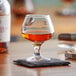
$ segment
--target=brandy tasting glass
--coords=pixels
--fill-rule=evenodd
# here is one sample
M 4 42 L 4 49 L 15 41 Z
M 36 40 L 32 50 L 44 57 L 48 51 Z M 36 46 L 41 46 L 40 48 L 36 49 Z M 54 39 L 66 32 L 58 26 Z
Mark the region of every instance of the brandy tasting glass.
M 26 16 L 22 25 L 22 31 L 21 29 L 22 35 L 22 37 L 32 42 L 34 44 L 32 44 L 34 48 L 34 55 L 31 57 L 26 58 L 27 61 L 34 61 L 47 60 L 51 58 L 46 58 L 41 55 L 40 52 L 41 45 L 45 42 L 43 41 L 46 41 L 52 38 L 52 36 L 54 32 L 54 30 L 52 22 L 49 15 L 33 15 L 29 14 L 31 15 L 26 15 Z

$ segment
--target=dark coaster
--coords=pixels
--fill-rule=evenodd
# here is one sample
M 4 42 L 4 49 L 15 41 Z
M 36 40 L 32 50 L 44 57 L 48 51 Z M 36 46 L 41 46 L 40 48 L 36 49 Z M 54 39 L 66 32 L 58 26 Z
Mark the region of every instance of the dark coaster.
M 70 62 L 61 60 L 59 59 L 52 58 L 49 60 L 44 60 L 32 62 L 30 62 L 26 60 L 21 59 L 17 60 L 14 61 L 14 64 L 26 67 L 34 68 L 39 67 L 43 67 L 56 66 L 65 66 L 70 64 Z

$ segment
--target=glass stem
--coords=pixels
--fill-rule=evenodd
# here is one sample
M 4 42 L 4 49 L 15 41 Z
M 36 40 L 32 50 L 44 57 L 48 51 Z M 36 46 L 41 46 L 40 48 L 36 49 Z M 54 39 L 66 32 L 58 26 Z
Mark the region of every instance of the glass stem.
M 33 44 L 34 48 L 34 55 L 37 60 L 41 58 L 40 52 L 41 44 L 35 44 L 37 43 Z

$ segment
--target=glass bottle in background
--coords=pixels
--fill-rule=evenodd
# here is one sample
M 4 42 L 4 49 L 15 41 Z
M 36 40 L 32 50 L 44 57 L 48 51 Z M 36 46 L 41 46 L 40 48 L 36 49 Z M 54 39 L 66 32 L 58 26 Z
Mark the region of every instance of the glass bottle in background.
M 32 1 L 33 0 L 13 0 L 12 7 L 12 11 L 15 16 L 25 16 L 27 14 L 33 14 L 34 12 L 34 7 Z
M 8 44 L 10 40 L 10 21 L 11 23 L 10 18 L 11 13 L 10 12 L 10 6 L 8 1 L 6 0 L 0 0 L 0 53 L 3 53 L 8 51 Z
M 76 33 L 62 33 L 58 35 L 58 38 L 59 42 L 58 47 L 62 48 L 64 51 L 63 53 L 60 53 L 65 55 L 65 59 L 76 59 Z
M 61 12 L 62 15 L 67 15 L 65 16 L 70 15 L 68 16 L 76 15 L 76 10 L 72 8 L 72 5 L 76 0 L 60 0 L 64 3 L 64 7 Z

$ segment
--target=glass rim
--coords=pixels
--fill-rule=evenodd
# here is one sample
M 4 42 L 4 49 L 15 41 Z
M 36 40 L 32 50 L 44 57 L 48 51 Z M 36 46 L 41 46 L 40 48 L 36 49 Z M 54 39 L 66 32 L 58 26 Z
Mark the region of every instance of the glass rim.
M 41 18 L 42 17 L 43 18 L 50 17 L 50 15 L 38 14 L 29 14 L 24 17 L 37 17 L 35 18 L 40 17 Z

